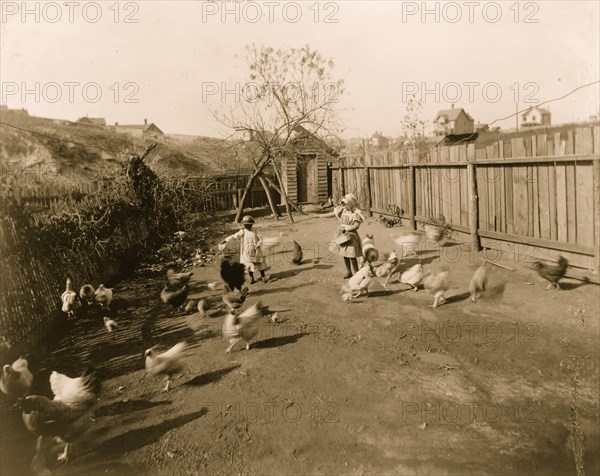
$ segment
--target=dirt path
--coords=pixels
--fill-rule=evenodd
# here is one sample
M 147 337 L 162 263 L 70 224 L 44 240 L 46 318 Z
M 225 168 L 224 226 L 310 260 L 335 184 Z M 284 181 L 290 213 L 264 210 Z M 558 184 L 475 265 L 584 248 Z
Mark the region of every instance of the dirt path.
M 461 246 L 447 247 L 438 263 L 434 250 L 422 255 L 426 268 L 448 267 L 453 285 L 447 304 L 435 310 L 429 308 L 433 298 L 424 291 L 406 291 L 398 282 L 391 285 L 389 294 L 378 284 L 371 285 L 371 296 L 345 305 L 338 294 L 344 265 L 324 250 L 336 225 L 334 219 L 301 218 L 296 225 L 259 220 L 258 228 L 266 237 L 284 233 L 283 242 L 299 241 L 305 250 L 304 265 L 293 267 L 285 253 L 271 256 L 273 282 L 252 284 L 249 304 L 259 298 L 279 313 L 281 323 L 261 323 L 258 339 L 248 353 L 241 345 L 229 356 L 220 332 L 223 315 L 219 292 L 201 286 L 198 294 L 209 301 L 210 317 L 172 315 L 158 300 L 160 277 L 140 277 L 117 286 L 113 317 L 121 325 L 118 333 L 110 336 L 101 325 L 101 315 L 89 315 L 70 330 L 53 355 L 38 366 L 36 391 L 47 392 L 47 375 L 52 368 L 73 375 L 86 363 L 95 363 L 106 378 L 95 421 L 73 447 L 73 457 L 68 466 L 55 468 L 56 474 L 383 474 L 416 475 L 577 474 L 577 466 L 589 474 L 600 473 L 598 388 L 599 288 L 566 280 L 564 291 L 544 291 L 545 284 L 531 271 L 504 260 L 516 269 L 515 273 L 491 266 L 489 291 L 476 305 L 468 300 L 467 284 L 479 262 L 470 261 L 466 252 L 453 262 Z M 144 375 L 143 351 L 152 345 L 169 346 L 185 338 L 191 344 L 186 370 L 169 393 L 160 393 L 162 381 Z M 24 471 L 31 459 L 33 439 L 23 431 L 14 412 L 6 412 L 4 420 L 15 436 L 7 439 L 3 429 L 3 467 L 9 451 L 13 468 Z M 389 230 L 371 220 L 360 228 L 373 233 L 379 250 L 393 249 Z M 198 283 L 218 280 L 217 264 L 194 270 Z M 310 262 L 317 247 L 318 243 L 320 264 Z

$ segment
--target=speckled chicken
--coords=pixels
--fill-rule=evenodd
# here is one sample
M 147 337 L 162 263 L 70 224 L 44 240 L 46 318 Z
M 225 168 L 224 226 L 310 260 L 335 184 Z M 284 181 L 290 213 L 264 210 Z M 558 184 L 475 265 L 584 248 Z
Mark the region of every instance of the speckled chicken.
M 95 297 L 95 291 L 94 287 L 90 284 L 86 284 L 80 288 L 79 296 L 81 300 L 85 302 L 89 305 L 93 304 Z
M 553 265 L 546 264 L 540 261 L 536 261 L 533 265 L 533 269 L 535 269 L 539 276 L 550 282 L 545 289 L 547 290 L 554 285 L 557 289 L 561 289 L 559 282 L 565 275 L 568 265 L 568 260 L 562 256 L 558 257 L 557 264 Z
M 184 285 L 188 283 L 193 275 L 193 272 L 177 273 L 172 269 L 167 270 L 167 280 L 170 286 L 174 288 L 180 288 Z
M 0 388 L 3 393 L 16 399 L 24 397 L 29 391 L 32 385 L 33 377 L 28 368 L 28 363 L 26 359 L 21 357 L 9 365 L 4 365 L 0 379 Z
M 228 285 L 225 285 L 223 294 L 222 299 L 224 303 L 228 306 L 229 310 L 237 309 L 241 307 L 245 301 L 248 295 L 249 291 L 247 286 L 242 287 L 242 291 L 231 290 Z
M 175 309 L 179 308 L 185 303 L 186 303 L 189 291 L 187 285 L 185 285 L 179 289 L 171 289 L 167 282 L 164 286 L 161 292 L 161 298 L 163 302 L 170 305 Z

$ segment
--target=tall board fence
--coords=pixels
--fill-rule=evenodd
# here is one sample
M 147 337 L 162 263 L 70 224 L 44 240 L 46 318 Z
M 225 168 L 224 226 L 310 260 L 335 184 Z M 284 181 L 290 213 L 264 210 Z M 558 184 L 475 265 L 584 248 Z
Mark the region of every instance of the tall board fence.
M 46 250 L 42 254 L 35 248 L 35 244 L 28 242 L 23 233 L 11 218 L 0 219 L 0 238 L 1 242 L 0 271 L 2 278 L 0 285 L 0 320 L 2 335 L 12 342 L 19 342 L 31 333 L 42 328 L 41 324 L 61 306 L 60 296 L 65 288 L 65 275 L 71 276 L 77 292 L 82 283 L 100 284 L 99 280 L 107 280 L 115 273 L 113 258 L 109 250 L 101 249 L 73 249 L 64 254 Z M 135 250 L 148 236 L 148 231 L 143 218 L 135 219 L 129 218 L 114 229 L 113 243 L 125 249 Z
M 363 208 L 382 214 L 389 214 L 388 204 L 397 205 L 404 211 L 403 216 L 413 223 L 424 222 L 442 215 L 455 231 L 471 234 L 484 245 L 500 242 L 543 250 L 550 256 L 559 252 L 569 259 L 571 265 L 599 273 L 600 185 L 600 126 L 588 126 L 551 134 L 540 134 L 497 141 L 478 149 L 475 143 L 433 148 L 424 156 L 414 151 L 405 154 L 401 164 L 371 165 L 384 160 L 366 160 L 368 165 L 331 168 L 334 199 L 348 192 L 356 193 Z

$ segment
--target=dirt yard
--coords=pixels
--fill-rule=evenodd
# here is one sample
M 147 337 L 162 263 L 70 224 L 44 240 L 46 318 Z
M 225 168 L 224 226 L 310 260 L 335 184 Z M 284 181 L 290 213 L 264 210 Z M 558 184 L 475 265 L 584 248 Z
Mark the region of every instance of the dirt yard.
M 421 289 L 415 293 L 395 281 L 387 292 L 374 281 L 370 295 L 345 305 L 339 294 L 344 269 L 342 260 L 325 250 L 338 221 L 299 216 L 296 224 L 259 219 L 256 229 L 265 236 L 282 236 L 284 245 L 296 240 L 304 247 L 304 263 L 296 267 L 290 262 L 291 252 L 270 255 L 272 282 L 252 284 L 248 304 L 260 299 L 279 315 L 280 323 L 264 322 L 250 352 L 240 344 L 227 356 L 221 330 L 224 312 L 219 290 L 208 290 L 204 283 L 219 280 L 218 262 L 195 270 L 196 293 L 191 296 L 207 299 L 209 316 L 175 314 L 160 302 L 161 275 L 140 275 L 117 285 L 111 316 L 119 323 L 119 331 L 111 335 L 103 328 L 101 312 L 92 312 L 67 329 L 50 356 L 34 361 L 35 392 L 49 394 L 47 378 L 52 369 L 74 376 L 93 363 L 104 377 L 103 392 L 88 430 L 74 443 L 69 464 L 56 466 L 50 447 L 46 464 L 56 474 L 246 475 L 313 474 L 475 475 L 524 474 L 549 475 L 600 474 L 598 385 L 599 377 L 599 287 L 565 279 L 562 290 L 544 290 L 546 285 L 536 274 L 507 255 L 498 262 L 516 268 L 513 272 L 489 265 L 489 289 L 475 305 L 469 300 L 468 283 L 479 261 L 457 244 L 420 253 L 425 269 L 447 267 L 452 283 L 447 304 L 432 310 L 433 297 Z M 24 430 L 18 412 L 7 403 L 3 404 L 2 475 L 31 474 L 29 467 L 34 453 L 34 438 Z M 162 393 L 163 380 L 145 375 L 143 351 L 156 344 L 163 350 L 184 339 L 189 343 L 187 370 L 175 380 L 171 392 Z M 408 232 L 406 228 L 386 229 L 372 218 L 360 228 L 361 236 L 371 231 L 381 253 L 395 248 L 389 233 Z M 311 261 L 317 252 L 321 259 L 317 265 Z

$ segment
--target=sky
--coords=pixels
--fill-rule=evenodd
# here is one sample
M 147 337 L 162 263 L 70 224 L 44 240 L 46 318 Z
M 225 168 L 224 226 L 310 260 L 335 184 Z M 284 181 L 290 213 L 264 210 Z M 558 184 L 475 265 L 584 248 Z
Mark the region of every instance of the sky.
M 0 53 L 1 102 L 12 108 L 26 108 L 31 115 L 72 120 L 82 116 L 105 117 L 108 123 L 139 124 L 146 118 L 168 133 L 223 137 L 229 134 L 214 118 L 213 111 L 236 104 L 242 94 L 235 92 L 235 84 L 243 85 L 249 75 L 244 50 L 249 43 L 277 48 L 309 45 L 334 61 L 336 75 L 345 81 L 346 92 L 338 99 L 344 137 L 368 137 L 375 131 L 398 137 L 410 92 L 423 101 L 422 119 L 430 124 L 439 109 L 447 109 L 452 102 L 466 110 L 477 122 L 490 123 L 529 106 L 563 96 L 578 87 L 600 80 L 600 1 L 487 2 L 327 1 L 218 2 L 188 1 L 13 2 L 1 0 Z M 596 83 L 549 105 L 553 124 L 582 120 L 600 114 L 600 86 Z M 494 124 L 506 128 L 515 127 L 514 117 Z

